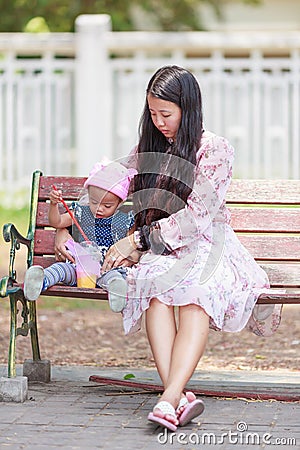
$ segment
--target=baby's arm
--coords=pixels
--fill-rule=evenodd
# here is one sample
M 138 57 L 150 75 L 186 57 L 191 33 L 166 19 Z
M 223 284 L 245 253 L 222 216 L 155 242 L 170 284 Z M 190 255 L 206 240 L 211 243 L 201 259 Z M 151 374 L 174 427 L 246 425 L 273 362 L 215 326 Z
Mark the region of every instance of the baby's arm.
M 58 229 L 59 228 L 66 228 L 72 225 L 72 220 L 68 213 L 60 214 L 59 210 L 58 205 L 61 201 L 61 191 L 59 190 L 55 190 L 53 189 L 50 193 L 49 200 L 50 198 L 50 202 L 48 214 L 48 218 L 50 226 L 51 226 Z

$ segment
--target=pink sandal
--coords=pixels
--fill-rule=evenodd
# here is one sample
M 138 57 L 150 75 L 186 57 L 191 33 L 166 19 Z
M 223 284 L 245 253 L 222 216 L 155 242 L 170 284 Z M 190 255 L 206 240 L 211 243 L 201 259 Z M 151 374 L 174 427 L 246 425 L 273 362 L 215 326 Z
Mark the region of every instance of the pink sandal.
M 171 431 L 175 431 L 177 430 L 177 426 L 172 422 L 171 422 L 164 418 L 158 416 L 151 412 L 148 416 L 148 420 L 156 423 L 166 428 Z M 171 415 L 177 418 L 176 413 L 174 408 L 169 402 L 165 401 L 160 401 L 162 402 L 157 403 L 155 407 L 152 409 L 158 409 L 162 412 L 164 416 L 169 415 Z
M 202 400 L 198 399 L 196 399 L 190 402 L 188 400 L 186 397 L 182 397 L 180 401 L 176 411 L 179 423 L 180 426 L 184 426 L 188 424 L 190 422 L 196 417 L 200 415 L 204 410 L 204 404 Z M 180 408 L 184 408 L 184 409 L 180 414 Z

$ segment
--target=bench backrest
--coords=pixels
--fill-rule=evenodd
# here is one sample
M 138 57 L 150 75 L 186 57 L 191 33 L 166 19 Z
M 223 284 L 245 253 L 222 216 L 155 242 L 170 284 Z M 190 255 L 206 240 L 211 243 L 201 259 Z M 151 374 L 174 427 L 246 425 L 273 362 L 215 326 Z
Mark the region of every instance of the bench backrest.
M 300 288 L 300 181 L 292 180 L 243 180 L 233 179 L 227 195 L 227 203 L 232 215 L 232 225 L 240 240 L 267 272 L 273 287 Z M 33 263 L 45 267 L 54 262 L 54 241 L 55 231 L 49 227 L 48 218 L 48 199 L 53 184 L 62 191 L 64 200 L 72 202 L 78 200 L 86 177 L 66 177 L 40 176 L 35 172 L 36 179 L 33 183 L 33 191 L 31 221 L 30 228 L 35 229 Z

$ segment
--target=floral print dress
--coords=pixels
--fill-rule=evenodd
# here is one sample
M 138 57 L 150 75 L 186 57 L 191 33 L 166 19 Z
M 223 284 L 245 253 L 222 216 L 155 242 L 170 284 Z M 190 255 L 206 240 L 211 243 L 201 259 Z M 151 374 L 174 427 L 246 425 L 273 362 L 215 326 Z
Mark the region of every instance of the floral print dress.
M 128 298 L 123 314 L 124 330 L 126 334 L 139 330 L 143 313 L 149 306 L 151 299 L 155 298 L 168 305 L 179 306 L 191 304 L 199 305 L 210 317 L 210 328 L 234 333 L 248 326 L 255 334 L 268 335 L 277 329 L 280 319 L 280 308 L 274 308 L 270 321 L 257 323 L 252 313 L 257 299 L 260 294 L 269 290 L 269 282 L 266 274 L 240 242 L 230 225 L 230 214 L 225 204 L 225 197 L 232 178 L 232 165 L 234 157 L 234 150 L 227 140 L 205 130 L 202 137 L 201 146 L 197 154 L 197 160 L 193 190 L 188 199 L 186 207 L 159 221 L 162 239 L 173 251 L 168 255 L 155 255 L 151 250 L 143 254 L 138 264 L 128 270 Z

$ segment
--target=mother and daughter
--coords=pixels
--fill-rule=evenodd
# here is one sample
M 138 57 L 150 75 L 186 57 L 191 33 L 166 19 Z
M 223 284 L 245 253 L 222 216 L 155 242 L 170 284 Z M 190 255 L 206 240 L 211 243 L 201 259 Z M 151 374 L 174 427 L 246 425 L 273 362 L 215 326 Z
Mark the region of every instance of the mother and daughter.
M 246 327 L 257 334 L 267 336 L 276 330 L 280 321 L 281 305 L 255 305 L 259 295 L 269 289 L 269 282 L 266 274 L 239 241 L 230 225 L 230 216 L 225 203 L 225 196 L 231 181 L 234 150 L 227 140 L 204 129 L 203 121 L 201 92 L 196 78 L 189 71 L 177 66 L 161 67 L 152 77 L 147 85 L 145 104 L 140 123 L 138 144 L 122 164 L 125 170 L 135 169 L 137 174 L 130 173 L 131 180 L 129 191 L 132 197 L 135 219 L 133 224 L 128 224 L 125 235 L 108 246 L 102 268 L 104 274 L 116 273 L 120 282 L 115 282 L 112 304 L 117 303 L 115 310 L 122 310 L 125 334 L 139 330 L 144 312 L 147 336 L 164 390 L 160 400 L 149 414 L 148 419 L 173 431 L 179 426 L 183 426 L 203 412 L 204 404 L 191 392 L 186 392 L 185 388 L 205 350 L 209 329 L 231 332 L 238 332 Z M 63 226 L 56 238 L 55 254 L 58 261 L 71 259 L 64 242 L 70 237 Z M 106 185 L 105 192 L 112 189 Z

